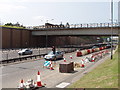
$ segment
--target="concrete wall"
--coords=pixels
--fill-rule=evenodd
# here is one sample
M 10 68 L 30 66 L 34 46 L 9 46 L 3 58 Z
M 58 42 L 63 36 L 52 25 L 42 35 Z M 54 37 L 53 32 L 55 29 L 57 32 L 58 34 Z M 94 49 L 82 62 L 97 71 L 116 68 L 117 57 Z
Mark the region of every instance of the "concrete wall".
M 12 40 L 11 35 L 12 37 L 11 33 L 11 29 L 4 28 L 4 30 L 2 27 L 2 48 L 11 48 L 12 44 L 12 41 L 11 38 Z
M 2 28 L 2 48 L 19 48 L 34 47 L 46 47 L 46 43 L 47 45 L 47 46 L 51 47 L 52 46 L 57 46 L 72 45 L 78 45 L 90 43 L 97 43 L 96 37 L 98 36 L 79 36 L 81 35 L 74 36 L 64 35 L 65 36 L 61 35 L 63 36 L 58 35 L 60 36 L 52 35 L 54 36 L 50 35 L 50 37 L 48 34 L 46 39 L 46 35 L 38 36 L 36 36 L 32 35 L 31 30 L 20 29 L 8 28 Z
M 2 48 L 16 48 L 25 47 L 29 47 L 30 46 L 30 42 L 31 32 L 26 30 L 21 29 L 7 28 L 2 28 Z
M 71 45 L 78 45 L 90 43 L 97 43 L 97 39 L 96 41 L 97 36 L 48 36 L 48 41 L 47 39 L 48 43 L 48 46 L 58 46 Z

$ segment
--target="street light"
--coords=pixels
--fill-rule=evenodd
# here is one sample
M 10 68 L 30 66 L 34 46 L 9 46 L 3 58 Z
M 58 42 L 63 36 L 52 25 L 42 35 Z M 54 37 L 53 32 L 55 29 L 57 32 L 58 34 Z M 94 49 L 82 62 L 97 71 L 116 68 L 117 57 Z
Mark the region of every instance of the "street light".
M 115 26 L 116 28 L 118 24 L 118 20 L 116 19 L 114 19 L 115 22 Z
M 46 53 L 49 53 L 47 52 L 48 42 L 48 37 L 47 28 L 46 31 Z M 47 24 L 49 22 L 47 21 L 51 21 L 55 19 L 51 19 L 51 20 L 46 20 Z
M 113 0 L 111 0 L 111 59 L 113 59 Z
M 47 24 L 48 22 L 49 21 L 53 21 L 55 19 L 49 19 L 51 20 L 46 20 Z

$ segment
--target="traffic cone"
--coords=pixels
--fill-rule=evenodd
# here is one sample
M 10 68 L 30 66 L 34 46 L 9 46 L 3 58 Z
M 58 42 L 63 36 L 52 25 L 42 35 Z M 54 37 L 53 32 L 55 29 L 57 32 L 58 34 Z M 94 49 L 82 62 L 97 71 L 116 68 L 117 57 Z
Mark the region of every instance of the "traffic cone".
M 37 85 L 35 81 L 34 83 L 34 87 L 37 87 Z
M 66 59 L 64 57 L 64 62 L 66 62 Z
M 85 67 L 83 58 L 81 61 L 82 64 L 81 67 Z
M 50 70 L 54 70 L 52 65 L 52 61 L 50 61 Z
M 94 62 L 95 61 L 94 58 L 93 56 L 91 61 Z
M 24 86 L 24 85 L 23 81 L 24 83 L 23 78 L 20 83 L 20 88 L 23 88 Z
M 72 59 L 72 56 L 70 56 L 70 59 Z
M 37 81 L 37 87 L 42 87 L 40 75 L 40 72 L 38 70 Z

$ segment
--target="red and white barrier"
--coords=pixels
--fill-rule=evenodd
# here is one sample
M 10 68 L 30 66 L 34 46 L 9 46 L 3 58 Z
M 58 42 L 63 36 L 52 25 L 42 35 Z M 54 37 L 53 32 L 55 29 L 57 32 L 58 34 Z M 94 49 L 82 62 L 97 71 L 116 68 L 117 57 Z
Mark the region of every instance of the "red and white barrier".
M 100 48 L 88 49 L 79 51 L 78 49 L 77 51 L 76 57 L 77 55 L 77 57 L 81 56 L 95 52 L 105 49 L 107 48 L 105 47 L 101 47 Z
M 76 57 L 77 55 L 77 57 L 82 56 L 82 52 L 78 50 L 77 51 Z

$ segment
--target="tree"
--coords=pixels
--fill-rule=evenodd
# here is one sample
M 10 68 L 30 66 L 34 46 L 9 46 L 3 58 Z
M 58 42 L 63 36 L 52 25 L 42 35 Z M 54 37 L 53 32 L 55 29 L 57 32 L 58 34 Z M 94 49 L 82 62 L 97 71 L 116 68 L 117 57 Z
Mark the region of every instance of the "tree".
M 14 25 L 10 22 L 11 23 L 4 24 L 7 26 L 12 26 Z

